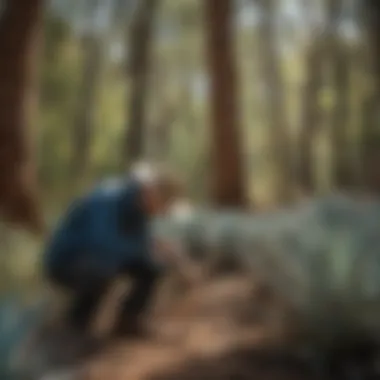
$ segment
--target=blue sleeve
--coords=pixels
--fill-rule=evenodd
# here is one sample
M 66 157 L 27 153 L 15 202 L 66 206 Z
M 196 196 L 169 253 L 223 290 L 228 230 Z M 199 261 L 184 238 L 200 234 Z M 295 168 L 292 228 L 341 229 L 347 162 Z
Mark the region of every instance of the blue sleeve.
M 150 239 L 147 222 L 148 218 L 143 211 L 139 198 L 141 193 L 139 184 L 131 181 L 124 188 L 120 188 L 108 193 L 110 197 L 108 201 L 104 202 L 98 212 L 98 219 L 96 223 L 96 229 L 93 233 L 92 245 L 94 250 L 102 252 L 108 256 L 110 260 L 128 261 L 130 258 L 143 257 L 149 256 L 150 248 Z
M 134 257 L 144 258 L 148 259 L 150 257 L 151 247 L 151 238 L 148 232 L 143 229 L 130 234 L 115 233 L 112 242 L 112 247 L 114 247 L 115 252 L 117 251 L 119 256 L 127 258 Z
M 120 214 L 120 227 L 121 231 L 125 234 L 134 234 L 138 231 L 140 231 L 142 227 L 146 222 L 147 218 L 143 209 L 142 210 L 141 195 L 141 188 L 137 182 L 131 181 L 127 187 L 121 195 L 119 212 Z
M 85 242 L 84 238 L 88 235 L 85 231 L 87 227 L 89 218 L 87 206 L 79 200 L 71 204 L 63 218 L 62 218 L 53 232 L 52 236 L 47 240 L 44 252 L 44 265 L 48 266 L 53 265 L 59 265 L 61 260 L 65 260 L 77 251 L 81 252 Z
M 142 257 L 149 258 L 151 251 L 151 239 L 152 239 L 150 231 L 148 217 L 142 207 L 142 203 L 140 198 L 141 192 L 141 186 L 132 180 L 122 197 L 121 206 L 121 211 L 123 215 L 121 219 L 121 231 L 120 238 L 124 241 L 124 245 L 127 249 L 126 255 L 132 254 L 130 255 L 136 254 Z
M 62 220 L 59 223 L 53 238 L 59 246 L 60 244 L 69 245 L 74 245 L 79 242 L 75 241 L 83 238 L 83 234 L 88 222 L 88 210 L 84 202 L 78 200 L 71 204 Z

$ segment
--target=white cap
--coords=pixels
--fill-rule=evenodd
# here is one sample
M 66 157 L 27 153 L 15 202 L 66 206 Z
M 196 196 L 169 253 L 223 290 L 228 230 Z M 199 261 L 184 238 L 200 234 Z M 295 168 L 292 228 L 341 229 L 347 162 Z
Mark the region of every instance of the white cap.
M 145 183 L 154 183 L 157 179 L 157 173 L 153 166 L 151 164 L 144 162 L 141 162 L 134 164 L 131 169 L 131 175 L 140 182 Z
M 131 167 L 130 175 L 136 180 L 144 185 L 153 186 L 157 186 L 165 197 L 172 198 L 177 198 L 182 191 L 181 189 L 182 187 L 180 182 L 174 174 L 158 164 L 154 164 L 147 162 L 138 162 Z

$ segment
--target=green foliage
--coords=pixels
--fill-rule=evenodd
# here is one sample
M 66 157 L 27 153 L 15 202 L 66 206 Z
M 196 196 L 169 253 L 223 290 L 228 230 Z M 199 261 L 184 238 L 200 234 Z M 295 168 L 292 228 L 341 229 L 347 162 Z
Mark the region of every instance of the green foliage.
M 148 132 L 163 119 L 169 132 L 169 147 L 164 157 L 177 168 L 188 181 L 191 194 L 198 199 L 204 199 L 211 170 L 209 151 L 209 131 L 206 53 L 205 48 L 205 28 L 202 11 L 202 1 L 186 0 L 161 0 L 153 46 L 152 71 L 149 77 L 148 122 Z M 74 120 L 80 97 L 79 91 L 83 72 L 83 35 L 78 31 L 89 21 L 92 1 L 86 2 L 86 13 L 77 1 L 57 0 L 53 11 L 47 12 L 44 29 L 45 33 L 45 46 L 41 68 L 40 93 L 40 115 L 38 120 L 39 140 L 39 171 L 47 215 L 53 219 L 74 192 L 70 177 Z M 125 43 L 134 2 L 117 1 L 110 27 L 94 35 L 104 42 L 104 67 L 102 71 L 99 96 L 96 101 L 95 128 L 91 137 L 90 161 L 88 178 L 90 182 L 102 177 L 118 172 L 122 145 L 129 110 L 126 108 L 130 82 L 123 58 Z M 247 179 L 250 194 L 257 203 L 272 203 L 273 179 L 273 153 L 270 149 L 268 123 L 266 115 L 265 81 L 262 75 L 260 41 L 257 24 L 246 25 L 237 19 L 233 29 L 235 34 L 239 97 L 238 101 L 242 123 Z M 301 115 L 304 104 L 305 66 L 305 41 L 309 43 L 315 40 L 303 36 L 300 20 L 295 20 L 292 27 L 297 38 L 282 36 L 280 47 L 289 52 L 279 54 L 279 66 L 282 76 L 286 113 L 291 131 L 295 158 L 297 154 L 296 140 L 301 127 Z M 347 44 L 347 55 L 350 66 L 349 142 L 353 153 L 353 161 L 359 157 L 361 130 L 367 127 L 363 121 L 363 102 L 373 93 L 374 81 L 369 72 L 362 34 L 356 43 Z M 318 171 L 325 184 L 330 169 L 329 165 L 326 132 L 332 129 L 327 115 L 337 103 L 333 84 L 323 78 L 319 95 L 319 104 L 322 115 L 319 125 L 322 131 L 315 140 Z M 120 57 L 113 58 L 109 52 L 115 47 L 120 49 Z M 165 120 L 165 108 L 173 109 L 173 115 Z M 277 17 L 286 23 L 286 19 L 280 13 Z M 199 91 L 199 87 L 205 87 L 204 91 Z
M 70 134 L 77 101 L 77 96 L 80 79 L 81 56 L 78 42 L 72 33 L 68 24 L 56 16 L 52 15 L 47 17 L 45 28 L 45 53 L 41 71 L 40 98 L 40 117 L 39 121 L 40 141 L 39 159 L 41 179 L 47 194 L 63 184 L 67 178 L 68 163 L 70 158 L 71 135 Z
M 113 68 L 108 68 L 103 78 L 99 99 L 99 105 L 96 115 L 96 128 L 93 142 L 91 155 L 92 159 L 93 177 L 100 178 L 110 174 L 117 170 L 120 160 L 120 154 L 122 147 L 122 138 L 124 135 L 125 123 L 124 121 L 128 111 L 125 107 L 125 103 L 126 86 L 123 80 L 123 73 L 117 73 L 113 75 L 109 70 Z
M 201 95 L 195 91 L 199 78 L 207 78 L 202 2 L 189 0 L 178 2 L 163 0 L 160 5 L 156 28 L 148 105 L 148 130 L 161 121 L 163 110 L 169 106 L 174 109 L 174 116 L 169 119 L 169 148 L 165 158 L 177 166 L 189 181 L 197 178 L 196 184 L 191 183 L 192 194 L 203 197 L 208 170 L 205 166 L 208 154 L 208 115 L 207 92 Z M 40 154 L 40 171 L 45 190 L 52 199 L 64 199 L 70 195 L 69 169 L 75 112 L 79 99 L 78 90 L 82 73 L 82 57 L 81 38 L 74 28 L 74 4 L 70 15 L 70 8 L 61 4 L 46 16 L 45 50 L 41 81 Z M 241 23 L 238 19 L 234 29 L 239 79 L 239 102 L 243 128 L 243 134 L 248 180 L 252 195 L 260 201 L 268 200 L 271 190 L 273 161 L 269 143 L 268 122 L 265 114 L 266 102 L 263 92 L 265 84 L 261 74 L 260 37 L 258 25 Z M 119 45 L 133 13 L 133 2 L 115 2 L 113 21 L 108 35 L 98 36 L 105 40 L 105 66 L 102 74 L 100 92 L 97 102 L 94 133 L 92 139 L 89 181 L 118 171 L 126 118 L 128 114 L 127 103 L 129 82 L 123 61 L 110 59 L 108 47 Z M 302 93 L 307 74 L 304 57 L 305 47 L 297 36 L 297 24 L 284 40 L 291 52 L 280 55 L 280 67 L 284 85 L 286 114 L 294 143 L 301 127 L 300 123 L 303 104 Z M 349 41 L 345 44 L 351 67 L 351 89 L 349 139 L 352 151 L 357 151 L 363 98 L 369 95 L 373 81 L 366 71 L 362 44 L 359 40 L 354 43 Z M 337 104 L 336 94 L 332 83 L 324 81 L 319 93 L 319 106 L 322 111 L 321 127 L 325 130 L 331 128 L 327 116 Z M 75 18 L 78 25 L 88 23 L 92 10 L 91 6 L 85 13 L 82 9 Z M 318 160 L 323 179 L 326 159 Z M 325 155 L 328 149 L 323 146 L 316 155 Z

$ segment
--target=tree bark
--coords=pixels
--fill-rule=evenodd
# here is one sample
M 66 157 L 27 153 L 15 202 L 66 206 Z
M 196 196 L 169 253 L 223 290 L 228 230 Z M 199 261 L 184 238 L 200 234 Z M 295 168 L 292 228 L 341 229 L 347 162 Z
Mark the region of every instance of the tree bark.
M 101 72 L 103 55 L 102 42 L 100 38 L 95 36 L 87 36 L 82 42 L 84 53 L 84 57 L 82 83 L 79 96 L 78 108 L 73 133 L 73 145 L 72 168 L 73 179 L 78 185 L 86 176 L 89 160 L 91 139 L 94 128 L 95 121 L 96 101 L 98 92 L 100 72 Z
M 265 85 L 265 93 L 267 96 L 267 117 L 270 131 L 271 151 L 275 158 L 276 174 L 277 183 L 276 187 L 277 193 L 275 198 L 284 204 L 292 200 L 292 186 L 294 178 L 292 164 L 290 133 L 287 119 L 284 90 L 284 84 L 282 79 L 279 54 L 277 53 L 276 44 L 275 18 L 276 6 L 274 0 L 260 0 L 261 17 L 260 34 L 262 73 Z
M 335 90 L 335 96 L 336 102 L 333 110 L 332 119 L 332 143 L 334 160 L 333 165 L 333 178 L 336 185 L 339 189 L 346 189 L 354 185 L 354 175 L 350 157 L 348 135 L 349 111 L 349 76 L 348 57 L 343 47 L 337 44 L 333 52 L 332 59 L 333 78 Z
M 124 168 L 134 161 L 140 159 L 144 151 L 144 135 L 146 127 L 146 100 L 150 60 L 152 33 L 154 18 L 159 2 L 156 0 L 140 0 L 137 11 L 128 40 L 127 51 L 127 60 L 129 64 L 126 71 L 126 76 L 131 79 L 131 89 L 127 106 L 128 115 L 125 130 L 126 130 L 122 155 L 122 168 Z
M 301 110 L 301 122 L 299 138 L 298 176 L 298 180 L 303 191 L 309 195 L 313 193 L 315 189 L 314 162 L 313 150 L 314 146 L 314 139 L 317 133 L 320 123 L 320 118 L 319 97 L 318 97 L 321 86 L 322 76 L 322 52 L 319 41 L 312 46 L 311 45 L 306 53 L 306 71 L 304 87 L 302 92 L 303 102 Z
M 332 111 L 331 126 L 331 139 L 333 154 L 333 180 L 337 189 L 346 189 L 352 185 L 354 180 L 354 176 L 349 153 L 348 129 L 349 117 L 349 58 L 343 42 L 339 36 L 338 25 L 339 27 L 339 19 L 344 5 L 342 0 L 326 0 L 326 8 L 328 32 L 326 37 L 327 43 L 326 58 L 329 64 L 331 71 L 331 76 L 335 98 L 335 103 Z
M 207 42 L 208 64 L 211 82 L 211 152 L 213 173 L 212 184 L 212 199 L 218 207 L 245 207 L 247 200 L 245 194 L 242 149 L 240 137 L 240 125 L 237 95 L 236 71 L 233 50 L 232 9 L 232 0 L 205 0 L 205 14 L 207 30 Z
M 363 9 L 365 26 L 367 33 L 368 43 L 371 53 L 371 66 L 370 70 L 372 74 L 374 82 L 373 91 L 369 98 L 365 99 L 363 103 L 363 125 L 362 136 L 363 140 L 361 154 L 362 152 L 362 164 L 361 162 L 363 184 L 369 191 L 380 194 L 380 172 L 378 168 L 380 164 L 380 131 L 379 127 L 380 121 L 380 32 L 380 3 L 376 0 L 362 0 L 361 4 Z
M 380 94 L 380 3 L 376 0 L 363 0 L 367 11 L 367 24 L 368 36 L 370 45 L 372 52 L 372 69 L 375 76 L 376 89 Z
M 40 0 L 7 0 L 0 21 L 0 161 L 0 212 L 7 220 L 40 232 L 42 226 L 42 220 L 37 199 L 36 173 L 34 151 L 31 136 L 30 127 L 36 105 L 37 53 L 39 53 L 44 1 Z

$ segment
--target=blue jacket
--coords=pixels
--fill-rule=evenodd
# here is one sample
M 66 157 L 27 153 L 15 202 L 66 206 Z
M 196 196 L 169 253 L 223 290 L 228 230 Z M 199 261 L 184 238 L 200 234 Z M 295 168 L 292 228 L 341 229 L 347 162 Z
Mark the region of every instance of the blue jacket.
M 84 256 L 91 261 L 91 265 L 97 267 L 104 272 L 112 274 L 125 265 L 136 260 L 149 260 L 150 242 L 148 227 L 148 220 L 141 207 L 139 200 L 140 189 L 138 183 L 132 180 L 108 180 L 96 188 L 89 194 L 73 203 L 55 230 L 45 252 L 45 267 L 49 268 L 60 267 L 67 265 L 75 265 L 76 260 L 82 260 Z

